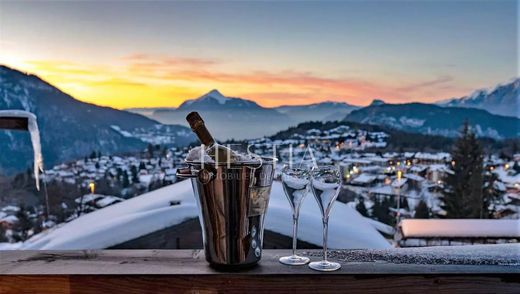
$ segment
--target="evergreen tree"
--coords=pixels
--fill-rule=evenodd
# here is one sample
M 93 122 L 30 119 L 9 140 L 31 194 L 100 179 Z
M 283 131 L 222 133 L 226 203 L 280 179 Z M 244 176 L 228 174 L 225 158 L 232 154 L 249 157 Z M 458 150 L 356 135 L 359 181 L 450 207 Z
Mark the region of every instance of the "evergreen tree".
M 400 200 L 400 209 L 410 210 L 409 209 L 408 202 L 406 198 L 401 195 Z
M 33 227 L 34 225 L 29 216 L 29 212 L 24 204 L 20 205 L 19 209 L 16 214 L 16 216 L 18 220 L 14 227 L 15 234 L 13 236 L 16 241 L 23 241 L 27 240 L 29 236 L 29 232 Z
M 501 194 L 495 187 L 495 182 L 499 180 L 496 174 L 492 172 L 486 172 L 484 176 L 483 198 L 482 205 L 482 218 L 492 218 L 493 216 L 492 211 L 489 211 L 489 206 L 496 203 L 499 198 L 500 198 Z
M 414 218 L 419 219 L 426 219 L 430 218 L 430 214 L 429 209 L 426 203 L 422 200 L 421 200 L 417 206 L 415 210 Z
M 512 168 L 513 168 L 513 169 L 516 173 L 520 173 L 520 166 L 516 160 L 515 162 Z
M 0 225 L 0 243 L 7 242 L 8 242 L 7 236 L 6 235 L 6 231 L 2 225 Z
M 395 222 L 393 218 L 390 214 L 390 207 L 392 207 L 392 200 L 388 197 L 383 197 L 382 201 L 376 198 L 375 200 L 374 198 L 374 205 L 372 208 L 372 216 L 377 220 L 384 223 L 389 225 L 393 225 Z
M 123 173 L 123 177 L 122 184 L 124 188 L 128 188 L 130 185 L 130 183 L 127 171 L 125 170 Z
M 358 199 L 358 202 L 356 206 L 356 210 L 362 215 L 366 217 L 368 217 L 368 211 L 365 205 L 363 198 L 359 198 L 361 199 Z
M 90 159 L 94 159 L 98 156 L 97 155 L 96 151 L 92 151 L 89 157 Z
M 446 185 L 443 198 L 444 202 L 443 208 L 447 213 L 446 218 L 481 218 L 485 214 L 483 202 L 483 158 L 482 149 L 473 132 L 471 132 L 467 120 L 463 127 L 459 138 L 455 143 L 451 156 L 454 164 L 451 168 L 453 172 L 447 174 Z
M 154 145 L 150 143 L 149 143 L 147 147 L 147 150 L 149 158 L 152 158 L 154 155 Z
M 134 183 L 139 183 L 139 180 L 138 173 L 137 169 L 135 165 L 132 165 L 130 169 L 131 173 L 132 181 Z

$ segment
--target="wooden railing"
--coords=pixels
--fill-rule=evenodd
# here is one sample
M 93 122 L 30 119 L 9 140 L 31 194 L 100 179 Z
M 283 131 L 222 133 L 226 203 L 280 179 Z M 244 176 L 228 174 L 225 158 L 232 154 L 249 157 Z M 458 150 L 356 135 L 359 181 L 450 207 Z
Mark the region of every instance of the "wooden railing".
M 343 264 L 341 270 L 330 273 L 321 273 L 310 270 L 307 266 L 290 267 L 279 264 L 278 258 L 290 252 L 286 250 L 265 250 L 261 263 L 256 267 L 247 271 L 235 272 L 217 272 L 208 266 L 201 250 L 105 250 L 101 251 L 0 251 L 0 293 L 133 293 L 137 292 L 160 293 L 274 293 L 278 292 L 299 293 L 391 293 L 424 292 L 451 293 L 455 292 L 478 293 L 520 293 L 520 267 L 512 265 L 480 265 L 404 264 L 365 260 L 361 262 L 349 262 L 341 258 L 335 258 Z M 319 260 L 319 251 L 313 250 L 303 253 Z M 348 257 L 363 254 L 363 250 L 348 252 Z

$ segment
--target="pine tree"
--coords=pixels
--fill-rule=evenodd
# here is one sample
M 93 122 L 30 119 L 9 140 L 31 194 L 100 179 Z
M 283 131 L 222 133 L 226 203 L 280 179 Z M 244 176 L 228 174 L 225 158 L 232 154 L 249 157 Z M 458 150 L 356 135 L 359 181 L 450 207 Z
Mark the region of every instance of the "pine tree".
M 516 160 L 512 168 L 513 168 L 513 171 L 514 169 L 516 173 L 520 173 L 520 166 Z
M 151 158 L 154 156 L 154 144 L 153 146 L 150 142 L 147 147 L 148 157 Z
M 366 217 L 368 217 L 368 211 L 365 205 L 363 198 L 360 198 L 356 206 L 356 210 L 362 215 Z
M 498 179 L 497 175 L 492 172 L 486 172 L 484 176 L 483 196 L 482 207 L 482 214 L 483 214 L 481 218 L 493 218 L 493 213 L 489 210 L 489 206 L 497 202 L 500 197 L 501 193 L 495 187 L 495 183 Z
M 134 183 L 139 183 L 139 180 L 138 173 L 137 169 L 135 165 L 132 165 L 130 169 L 131 173 L 132 181 Z
M 33 228 L 34 224 L 33 223 L 29 217 L 29 213 L 25 205 L 21 204 L 23 205 L 20 205 L 19 209 L 16 214 L 16 216 L 18 220 L 14 227 L 15 232 L 16 232 L 13 236 L 16 241 L 24 241 L 28 239 L 29 235 L 29 231 Z
M 443 208 L 447 211 L 446 218 L 482 218 L 485 214 L 483 202 L 483 158 L 482 149 L 475 135 L 471 132 L 467 120 L 464 124 L 460 137 L 455 143 L 451 156 L 454 163 L 452 167 L 452 172 L 448 173 L 446 179 L 446 186 L 443 199 L 444 203 Z
M 8 242 L 7 236 L 6 235 L 6 231 L 2 225 L 0 225 L 0 243 L 7 242 Z
M 372 216 L 379 221 L 389 225 L 394 225 L 395 221 L 393 217 L 389 214 L 389 210 L 392 205 L 392 200 L 388 197 L 383 197 L 382 201 L 376 198 L 375 200 L 374 198 L 374 204 L 372 208 Z
M 417 206 L 415 210 L 414 218 L 419 219 L 426 219 L 430 218 L 429 208 L 428 207 L 426 203 L 422 200 L 421 200 Z
M 127 171 L 125 170 L 123 173 L 123 177 L 122 184 L 124 188 L 128 188 L 130 185 L 130 183 Z

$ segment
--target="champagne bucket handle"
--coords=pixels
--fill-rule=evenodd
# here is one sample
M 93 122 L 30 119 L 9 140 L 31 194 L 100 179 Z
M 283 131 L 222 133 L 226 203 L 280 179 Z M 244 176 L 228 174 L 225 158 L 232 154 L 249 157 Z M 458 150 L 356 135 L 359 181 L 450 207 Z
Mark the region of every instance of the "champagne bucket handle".
M 189 167 L 181 168 L 177 170 L 176 175 L 177 177 L 181 178 L 185 178 L 196 179 L 202 184 L 208 184 L 214 180 L 216 176 L 216 171 L 208 166 L 205 167 L 199 170 L 193 170 Z
M 198 171 L 197 171 L 194 173 L 190 167 L 183 167 L 185 168 L 181 168 L 177 169 L 176 173 L 176 177 L 183 178 L 197 178 L 198 176 Z

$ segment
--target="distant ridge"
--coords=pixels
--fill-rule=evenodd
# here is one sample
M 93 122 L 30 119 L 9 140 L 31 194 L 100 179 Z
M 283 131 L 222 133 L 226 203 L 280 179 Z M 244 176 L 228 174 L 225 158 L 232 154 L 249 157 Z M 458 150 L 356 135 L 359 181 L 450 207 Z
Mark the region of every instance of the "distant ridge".
M 491 113 L 506 116 L 520 117 L 520 77 L 511 82 L 498 86 L 491 90 L 487 90 L 483 89 L 475 91 L 473 94 L 460 98 L 454 98 L 437 102 L 437 105 L 448 107 L 459 107 L 483 109 Z
M 515 138 L 520 136 L 520 119 L 505 116 L 495 115 L 483 110 L 477 109 L 454 107 L 441 107 L 433 104 L 415 103 L 406 103 L 402 104 L 390 104 L 372 105 L 352 112 L 344 118 L 345 121 L 357 122 L 367 124 L 380 125 L 404 131 L 424 134 L 439 135 L 453 137 L 459 135 L 459 130 L 463 123 L 467 120 L 476 134 L 481 137 L 489 137 L 495 139 Z
M 215 136 L 221 140 L 232 139 L 249 139 L 273 134 L 284 128 L 294 125 L 300 122 L 316 120 L 323 121 L 340 120 L 351 111 L 358 107 L 340 102 L 324 102 L 307 105 L 283 106 L 272 108 L 262 107 L 253 101 L 242 98 L 225 96 L 219 91 L 214 89 L 198 98 L 187 100 L 177 108 L 127 109 L 133 112 L 142 114 L 163 123 L 174 124 L 185 124 L 185 115 L 192 111 L 199 111 L 207 122 L 210 129 Z

